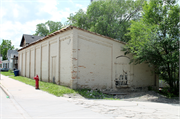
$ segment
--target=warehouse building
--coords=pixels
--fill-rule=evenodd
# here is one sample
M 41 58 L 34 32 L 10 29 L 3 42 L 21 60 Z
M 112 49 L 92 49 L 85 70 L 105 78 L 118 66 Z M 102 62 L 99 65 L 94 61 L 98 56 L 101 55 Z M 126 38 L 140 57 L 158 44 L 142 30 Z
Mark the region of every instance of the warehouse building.
M 115 90 L 122 89 L 130 89 L 145 88 L 151 86 L 158 87 L 158 77 L 150 71 L 154 69 L 146 64 L 142 64 L 134 65 L 129 63 L 132 56 L 124 56 L 124 51 L 123 53 L 122 48 L 125 44 L 125 43 L 111 38 L 82 29 L 72 26 L 68 26 L 49 35 L 41 38 L 29 44 L 18 50 L 19 60 L 19 65 L 20 75 L 32 78 L 36 75 L 38 75 L 41 81 L 49 82 L 53 82 L 59 85 L 64 85 L 70 87 L 74 89 L 80 88 L 103 89 L 111 89 Z M 20 44 L 24 44 L 22 40 Z

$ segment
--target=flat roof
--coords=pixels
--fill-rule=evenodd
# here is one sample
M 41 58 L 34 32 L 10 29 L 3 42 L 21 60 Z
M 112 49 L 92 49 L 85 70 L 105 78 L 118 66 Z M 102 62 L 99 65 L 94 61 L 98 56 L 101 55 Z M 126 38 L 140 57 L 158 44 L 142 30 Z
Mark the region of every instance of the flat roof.
M 46 39 L 61 33 L 72 29 L 75 28 L 83 31 L 86 32 L 99 36 L 112 40 L 116 42 L 122 43 L 123 44 L 127 44 L 124 42 L 120 41 L 116 39 L 114 39 L 110 37 L 106 36 L 93 32 L 91 32 L 87 30 L 73 26 L 68 26 L 64 28 L 63 28 L 48 35 L 44 37 L 39 39 L 40 40 L 35 41 L 24 47 L 18 50 L 19 51 L 20 51 L 27 48 L 28 47 L 29 47 Z

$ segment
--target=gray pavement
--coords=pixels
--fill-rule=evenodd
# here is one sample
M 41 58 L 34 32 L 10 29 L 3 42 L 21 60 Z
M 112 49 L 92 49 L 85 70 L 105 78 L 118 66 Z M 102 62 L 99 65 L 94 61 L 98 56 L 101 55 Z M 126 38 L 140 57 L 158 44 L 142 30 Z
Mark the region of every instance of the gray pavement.
M 18 109 L 17 105 L 11 100 L 7 99 L 6 96 L 2 90 L 1 88 L 0 91 L 0 95 L 1 99 L 0 104 L 1 105 L 0 110 L 0 118 L 8 116 L 10 118 L 16 117 L 23 118 L 22 112 Z
M 73 103 L 69 103 L 66 99 L 67 98 L 60 98 L 40 90 L 35 90 L 35 88 L 31 86 L 7 77 L 2 75 L 1 78 L 0 82 L 3 88 L 7 91 L 10 96 L 9 100 L 1 91 L 1 103 L 0 114 L 1 119 L 9 119 L 13 118 L 22 119 L 54 119 L 52 118 L 61 119 L 65 119 L 69 118 L 76 119 L 82 118 L 82 119 L 86 118 L 91 119 L 112 119 L 111 117 L 106 115 L 97 113 Z M 6 107 L 11 105 L 11 108 Z
M 130 119 L 128 118 L 135 119 L 180 119 L 180 106 L 177 104 L 165 104 L 161 103 L 143 102 L 128 101 L 108 100 L 98 100 L 78 99 L 74 99 L 62 97 L 57 97 L 46 92 L 40 90 L 36 90 L 31 86 L 15 80 L 2 75 L 1 74 L 1 78 L 0 82 L 2 87 L 7 91 L 10 96 L 9 100 L 4 93 L 0 90 L 1 96 L 0 94 L 1 99 L 0 106 L 0 119 L 10 119 L 14 118 L 19 119 L 70 119 L 68 118 L 77 119 Z

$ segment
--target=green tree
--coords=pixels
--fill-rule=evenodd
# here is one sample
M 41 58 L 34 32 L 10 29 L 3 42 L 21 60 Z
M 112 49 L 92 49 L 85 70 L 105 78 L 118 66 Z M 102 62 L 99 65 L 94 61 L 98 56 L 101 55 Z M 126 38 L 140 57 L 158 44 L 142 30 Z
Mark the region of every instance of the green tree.
M 36 30 L 34 35 L 42 36 L 46 36 L 62 28 L 62 26 L 63 26 L 61 22 L 48 21 L 45 23 L 41 23 L 36 25 Z
M 80 27 L 78 28 L 89 29 L 87 27 L 88 23 L 88 19 L 86 13 L 81 9 L 74 15 L 71 13 L 68 19 L 69 19 L 69 24 L 75 26 Z
M 151 66 L 155 67 L 155 73 L 159 75 L 159 79 L 160 78 L 166 81 L 170 86 L 170 87 L 173 91 L 173 92 L 177 94 L 179 86 L 179 40 L 180 21 L 179 23 L 180 11 L 179 13 L 180 8 L 178 4 L 177 4 L 175 0 L 151 0 L 148 2 L 144 2 L 144 5 L 142 14 L 142 18 L 138 21 L 132 21 L 131 28 L 130 26 L 130 31 L 127 35 L 131 37 L 131 39 L 127 44 L 125 48 L 124 47 L 125 54 L 129 54 L 129 53 L 133 54 L 133 58 L 131 62 L 135 62 L 133 63 L 138 64 L 144 62 L 148 63 Z
M 49 32 L 49 30 L 47 28 L 46 24 L 42 23 L 36 25 L 36 30 L 34 35 L 43 36 L 47 36 Z
M 11 44 L 11 40 L 4 40 L 3 38 L 1 45 L 0 44 L 1 52 L 3 59 L 1 60 L 7 60 L 7 51 L 9 50 L 13 50 L 14 48 L 15 47 Z
M 99 33 L 99 34 L 111 37 L 119 40 L 127 42 L 129 39 L 130 38 L 124 35 L 128 32 L 128 29 L 131 23 L 130 24 L 130 20 L 135 20 L 139 19 L 141 15 L 140 12 L 142 8 L 142 4 L 144 0 L 135 0 L 137 1 L 131 0 L 108 0 L 104 1 L 99 1 L 93 2 L 88 6 L 86 14 L 81 8 L 75 15 L 71 14 L 70 15 L 68 19 L 69 23 L 73 25 L 90 31 L 93 32 Z

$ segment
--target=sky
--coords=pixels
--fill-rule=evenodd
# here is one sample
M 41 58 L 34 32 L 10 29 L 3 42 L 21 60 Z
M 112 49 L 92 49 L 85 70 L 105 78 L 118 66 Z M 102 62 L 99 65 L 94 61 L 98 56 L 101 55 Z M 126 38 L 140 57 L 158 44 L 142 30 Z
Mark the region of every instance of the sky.
M 2 41 L 2 39 L 11 40 L 13 46 L 14 44 L 15 48 L 19 48 L 20 43 L 23 34 L 30 34 L 30 35 L 34 34 L 36 29 L 36 25 L 40 23 L 44 23 L 48 21 L 49 20 L 55 21 L 55 22 L 59 21 L 63 24 L 67 21 L 67 17 L 69 17 L 70 13 L 71 13 L 75 14 L 79 9 L 83 9 L 85 12 L 87 9 L 88 5 L 90 5 L 90 0 L 0 0 L 0 44 Z
M 70 13 L 76 14 L 75 13 L 80 9 L 84 9 L 82 10 L 86 11 L 88 6 L 89 4 L 90 6 L 91 0 L 0 0 L 0 45 L 3 39 L 11 40 L 13 46 L 14 44 L 15 48 L 19 48 L 20 42 L 23 34 L 30 34 L 30 35 L 34 34 L 36 29 L 36 25 L 40 23 L 44 23 L 48 21 L 49 20 L 55 21 L 59 21 L 63 24 L 67 21 L 67 17 L 69 17 Z M 180 4 L 180 0 L 178 3 Z

